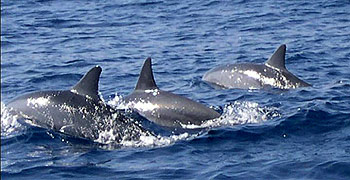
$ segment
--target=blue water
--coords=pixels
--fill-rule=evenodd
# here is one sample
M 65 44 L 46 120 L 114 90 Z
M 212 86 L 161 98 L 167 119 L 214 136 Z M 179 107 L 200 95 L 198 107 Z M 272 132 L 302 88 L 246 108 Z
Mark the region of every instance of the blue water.
M 330 1 L 280 1 L 276 0 L 256 1 L 185 1 L 92 1 L 37 1 L 33 0 L 17 1 L 1 0 L 1 179 L 73 179 L 77 178 L 96 179 L 254 179 L 350 179 L 350 2 L 346 0 Z M 118 148 L 68 137 L 52 131 L 22 125 L 7 112 L 6 103 L 15 97 L 28 92 L 52 89 L 70 89 L 93 65 L 100 65 L 103 69 L 100 81 L 100 93 L 108 104 L 120 107 L 123 97 L 132 92 L 144 59 L 152 57 L 156 82 L 160 88 L 186 97 L 223 111 L 223 117 L 219 123 L 200 133 L 185 132 L 180 134 L 164 134 L 137 142 L 126 142 Z M 215 89 L 201 81 L 202 74 L 213 67 L 227 63 L 248 62 L 263 63 L 280 44 L 287 44 L 286 65 L 290 71 L 314 86 L 292 90 L 225 90 Z

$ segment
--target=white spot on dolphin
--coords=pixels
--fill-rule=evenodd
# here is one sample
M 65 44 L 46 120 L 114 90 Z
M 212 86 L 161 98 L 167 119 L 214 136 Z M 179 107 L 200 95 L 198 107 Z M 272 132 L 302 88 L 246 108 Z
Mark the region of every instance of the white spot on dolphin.
M 136 102 L 130 103 L 129 102 L 128 107 L 132 107 L 138 110 L 139 111 L 152 111 L 157 109 L 158 107 L 159 109 L 159 105 L 152 103 L 148 101 L 146 102 L 145 100 L 141 100 Z
M 145 93 L 152 93 L 153 96 L 155 96 L 159 94 L 159 92 L 160 94 L 159 89 L 153 89 L 149 90 L 145 90 Z
M 28 107 L 30 105 L 36 106 L 34 107 L 43 106 L 47 106 L 50 102 L 50 98 L 48 97 L 44 98 L 46 97 L 40 97 L 38 98 L 29 98 L 27 99 L 27 103 Z
M 243 71 L 243 75 L 244 74 L 255 79 L 260 79 L 260 74 L 255 71 L 251 70 L 246 70 L 248 71 Z
M 77 90 L 73 89 L 69 90 L 73 93 L 78 94 Z

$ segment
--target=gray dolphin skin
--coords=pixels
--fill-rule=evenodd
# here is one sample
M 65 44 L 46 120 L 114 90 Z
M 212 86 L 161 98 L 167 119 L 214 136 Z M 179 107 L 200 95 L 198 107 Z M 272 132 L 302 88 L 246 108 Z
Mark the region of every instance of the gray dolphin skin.
M 186 128 L 186 125 L 199 125 L 208 120 L 217 118 L 221 115 L 214 110 L 194 101 L 184 97 L 168 92 L 160 90 L 157 86 L 154 80 L 151 64 L 151 58 L 147 58 L 145 61 L 140 74 L 135 90 L 129 95 L 124 99 L 126 104 L 128 104 L 129 108 L 136 110 L 140 114 L 149 120 L 157 124 L 162 126 L 174 128 L 179 127 Z
M 53 130 L 76 137 L 92 140 L 98 140 L 101 132 L 112 132 L 116 142 L 119 142 L 126 137 L 133 139 L 138 139 L 138 134 L 132 134 L 136 131 L 140 132 L 143 131 L 140 127 L 134 124 L 126 117 L 118 111 L 113 109 L 102 101 L 98 94 L 98 87 L 99 77 L 102 70 L 98 65 L 89 71 L 72 89 L 60 91 L 43 91 L 30 93 L 19 97 L 13 100 L 6 106 L 12 109 L 10 110 L 14 113 L 25 119 L 25 122 L 31 125 Z
M 217 67 L 212 69 L 205 73 L 202 79 L 203 80 L 211 84 L 224 88 L 252 89 L 271 88 L 287 89 L 291 89 L 301 87 L 307 87 L 311 85 L 301 80 L 297 77 L 288 71 L 285 66 L 285 61 L 286 45 L 282 44 L 269 59 L 263 64 L 254 64 L 250 63 L 238 64 L 230 64 Z

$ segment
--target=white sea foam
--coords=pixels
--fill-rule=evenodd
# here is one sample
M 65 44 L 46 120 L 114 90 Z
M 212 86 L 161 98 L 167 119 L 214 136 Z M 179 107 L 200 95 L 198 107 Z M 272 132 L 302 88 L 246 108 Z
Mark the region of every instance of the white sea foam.
M 193 134 L 183 133 L 183 134 L 167 136 L 159 136 L 161 135 L 156 136 L 148 135 L 144 135 L 140 136 L 140 140 L 134 141 L 126 140 L 121 142 L 122 145 L 126 147 L 157 147 L 168 146 L 175 143 L 176 142 L 182 140 L 187 140 L 192 139 L 197 136 L 197 134 Z
M 280 115 L 280 114 L 275 107 L 259 106 L 259 104 L 255 102 L 243 101 L 235 101 L 234 103 L 226 105 L 224 109 L 223 115 L 220 117 L 222 118 L 221 123 L 223 125 L 229 125 L 246 124 L 261 123 L 273 118 L 281 116 Z
M 108 104 L 118 109 L 126 109 L 128 108 L 123 99 L 123 96 L 122 95 L 118 95 L 118 93 L 115 93 L 115 97 L 112 99 L 108 101 L 107 100 L 107 104 Z
M 142 130 L 137 128 L 133 129 L 125 129 L 124 132 L 124 136 L 122 140 L 120 141 L 119 145 L 123 146 L 124 147 L 158 147 L 167 146 L 172 144 L 180 140 L 186 140 L 191 139 L 197 136 L 197 134 L 193 134 L 185 133 L 177 135 L 165 136 L 157 135 L 153 135 Z M 110 148 L 108 145 L 112 145 L 112 150 L 114 144 L 119 141 L 120 136 L 112 129 L 107 129 L 109 130 L 102 131 L 99 133 L 99 137 L 94 141 L 105 145 L 107 146 L 103 146 L 103 148 Z M 139 137 L 138 139 L 129 138 L 134 135 L 140 136 Z M 133 123 L 137 123 L 136 121 Z
M 9 107 L 8 109 L 2 101 L 1 103 L 1 137 L 7 137 L 15 135 L 23 130 L 24 130 L 25 126 L 21 125 L 17 120 L 19 118 L 15 115 L 12 115 L 9 111 Z
M 236 101 L 232 103 L 227 105 L 226 105 L 221 116 L 218 118 L 207 121 L 201 125 L 183 125 L 184 128 L 192 129 L 201 128 L 205 128 L 225 126 L 230 126 L 246 124 L 254 124 L 261 123 L 273 118 L 281 116 L 280 115 L 276 108 L 272 107 L 261 107 L 258 103 L 254 102 L 242 101 Z
M 104 144 L 110 144 L 116 142 L 118 137 L 114 134 L 113 129 L 108 129 L 110 130 L 104 130 L 106 131 L 99 132 L 99 135 L 98 139 L 94 140 L 96 142 Z

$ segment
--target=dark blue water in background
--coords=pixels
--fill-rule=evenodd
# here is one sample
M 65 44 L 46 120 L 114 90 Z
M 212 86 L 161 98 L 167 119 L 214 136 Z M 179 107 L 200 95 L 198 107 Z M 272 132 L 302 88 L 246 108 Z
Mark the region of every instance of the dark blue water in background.
M 243 1 L 135 1 L 131 0 L 114 2 L 104 1 L 11 1 L 1 0 L 1 179 L 56 179 L 81 178 L 98 179 L 137 178 L 162 179 L 350 179 L 350 0 L 329 1 Z M 27 92 L 52 89 L 70 89 L 93 65 L 100 65 L 103 69 L 100 81 L 100 91 L 106 102 L 115 105 L 134 89 L 143 60 L 150 56 L 153 60 L 156 83 L 161 89 L 185 96 L 201 103 L 223 109 L 225 117 L 221 125 L 197 134 L 164 135 L 155 139 L 126 143 L 119 148 L 101 147 L 91 142 L 87 142 L 37 128 L 23 127 L 7 112 L 6 103 L 13 98 Z M 210 68 L 227 63 L 247 62 L 264 63 L 280 44 L 287 44 L 286 66 L 293 73 L 314 87 L 286 91 L 274 90 L 216 90 L 200 80 L 202 76 Z

